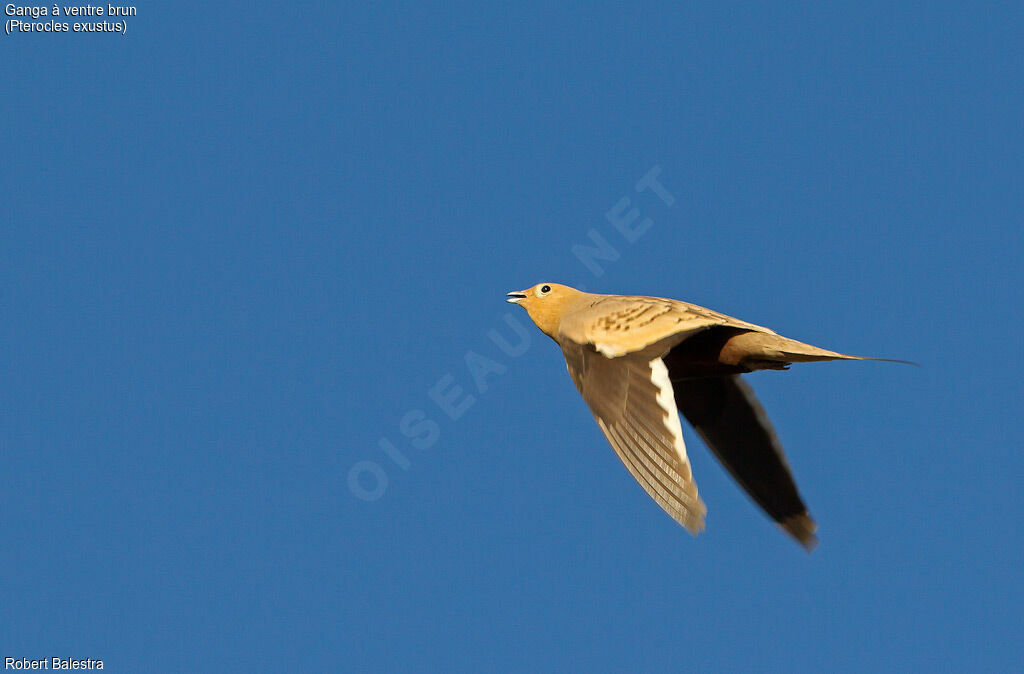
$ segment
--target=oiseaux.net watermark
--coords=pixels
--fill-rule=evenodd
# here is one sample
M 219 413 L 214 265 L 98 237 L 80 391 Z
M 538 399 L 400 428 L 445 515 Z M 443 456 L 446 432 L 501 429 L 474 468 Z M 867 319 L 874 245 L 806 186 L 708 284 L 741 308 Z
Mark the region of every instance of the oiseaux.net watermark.
M 391 439 L 394 435 L 381 435 L 377 442 L 378 456 L 357 461 L 349 469 L 347 475 L 348 488 L 354 497 L 367 502 L 377 501 L 386 493 L 390 480 L 388 470 L 410 471 L 412 465 L 406 444 L 416 450 L 426 450 L 434 446 L 441 437 L 442 425 L 437 418 L 446 423 L 458 423 L 490 388 L 491 380 L 507 373 L 506 361 L 524 356 L 533 342 L 533 334 L 517 314 L 505 313 L 498 324 L 483 334 L 496 351 L 489 347 L 486 355 L 475 350 L 467 350 L 463 356 L 463 369 L 471 383 L 471 391 L 464 387 L 466 380 L 458 381 L 452 371 L 442 374 L 426 392 L 430 411 L 420 408 L 410 409 L 396 421 L 397 434 L 403 438 L 402 446 Z M 623 255 L 617 245 L 635 243 L 653 227 L 654 221 L 648 212 L 659 207 L 664 210 L 672 207 L 676 199 L 660 181 L 661 167 L 656 165 L 646 172 L 633 186 L 634 197 L 622 196 L 605 214 L 605 219 L 611 229 L 611 240 L 597 228 L 592 228 L 586 233 L 589 243 L 574 243 L 570 252 L 597 278 L 604 274 L 604 263 L 616 263 Z M 633 204 L 649 196 L 647 204 Z

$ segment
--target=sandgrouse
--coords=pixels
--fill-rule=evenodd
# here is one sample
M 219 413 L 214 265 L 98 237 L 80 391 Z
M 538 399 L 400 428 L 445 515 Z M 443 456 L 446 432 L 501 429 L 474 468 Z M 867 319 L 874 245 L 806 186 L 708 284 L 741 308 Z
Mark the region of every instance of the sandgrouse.
M 671 517 L 696 536 L 704 527 L 705 504 L 700 500 L 685 448 L 677 410 L 683 414 L 730 473 L 775 522 L 810 551 L 816 543 L 816 526 L 799 494 L 785 456 L 767 416 L 741 374 L 763 369 L 786 369 L 790 363 L 835 360 L 885 360 L 840 354 L 783 337 L 771 330 L 682 301 L 651 297 L 590 294 L 556 283 L 542 283 L 523 291 L 507 293 L 507 301 L 522 306 L 536 325 L 561 347 L 570 375 L 610 444 L 637 482 Z

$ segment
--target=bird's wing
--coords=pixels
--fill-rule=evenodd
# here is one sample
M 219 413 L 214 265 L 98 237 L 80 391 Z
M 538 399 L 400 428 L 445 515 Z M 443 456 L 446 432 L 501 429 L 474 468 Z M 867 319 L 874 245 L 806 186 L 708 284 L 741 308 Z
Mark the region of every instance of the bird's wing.
M 614 359 L 607 358 L 588 345 L 567 342 L 562 345 L 570 375 L 592 412 L 598 424 L 619 457 L 636 480 L 667 513 L 694 535 L 703 529 L 706 509 L 699 497 L 686 451 L 667 368 L 661 358 L 636 354 Z
M 765 413 L 749 386 L 738 376 L 688 378 L 673 381 L 676 403 L 679 409 L 732 475 L 756 503 L 785 530 L 807 548 L 812 549 L 818 540 L 814 535 L 816 526 L 799 494 L 783 450 Z
M 726 326 L 773 334 L 769 329 L 739 320 L 703 307 L 675 300 L 651 297 L 607 295 L 589 297 L 564 315 L 560 323 L 560 336 L 579 344 L 589 344 L 610 359 L 639 351 L 658 342 L 664 342 L 668 349 L 689 335 L 712 326 Z

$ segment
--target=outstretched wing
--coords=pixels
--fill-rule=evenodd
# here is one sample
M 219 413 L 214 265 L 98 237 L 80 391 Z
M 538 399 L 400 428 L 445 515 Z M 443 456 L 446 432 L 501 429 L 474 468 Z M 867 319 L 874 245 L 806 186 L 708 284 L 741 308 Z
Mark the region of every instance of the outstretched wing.
M 675 300 L 654 297 L 602 295 L 563 317 L 559 328 L 563 337 L 578 344 L 590 344 L 603 355 L 613 358 L 640 351 L 656 343 L 662 343 L 666 350 L 686 337 L 713 326 L 726 326 L 770 334 L 774 334 L 771 330 L 695 305 Z
M 667 513 L 694 535 L 703 529 L 706 509 L 699 497 L 687 457 L 673 391 L 667 368 L 659 356 L 639 353 L 612 359 L 600 354 L 592 346 L 565 342 L 562 346 L 570 375 L 592 412 L 598 424 L 616 453 L 636 480 Z
M 765 413 L 749 386 L 738 375 L 678 379 L 673 382 L 676 403 L 679 409 L 736 480 L 773 520 L 809 550 L 818 542 L 814 533 L 816 528 L 798 491 L 783 450 Z

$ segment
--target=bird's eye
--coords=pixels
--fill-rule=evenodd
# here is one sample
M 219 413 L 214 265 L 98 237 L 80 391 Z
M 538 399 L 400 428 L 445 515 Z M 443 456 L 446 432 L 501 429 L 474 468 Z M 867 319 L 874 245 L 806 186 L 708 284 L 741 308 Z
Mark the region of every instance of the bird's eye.
M 543 285 L 540 290 L 541 294 L 546 294 L 550 292 L 551 288 L 549 285 Z

